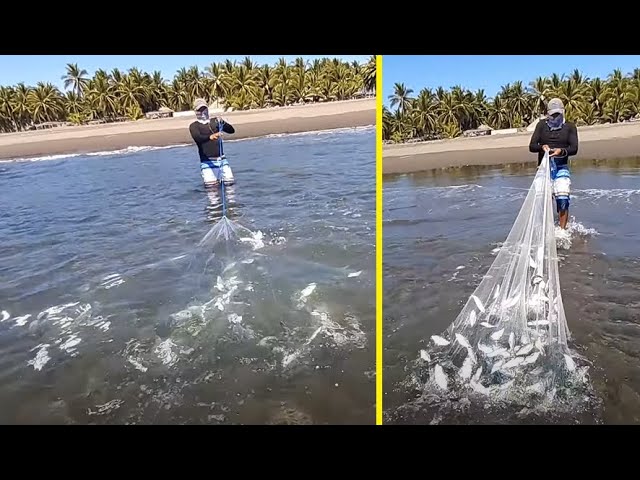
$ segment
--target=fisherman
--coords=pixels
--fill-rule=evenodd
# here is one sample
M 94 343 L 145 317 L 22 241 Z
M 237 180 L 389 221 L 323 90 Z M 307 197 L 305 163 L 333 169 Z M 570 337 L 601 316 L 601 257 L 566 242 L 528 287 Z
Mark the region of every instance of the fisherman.
M 194 102 L 193 108 L 196 114 L 196 120 L 189 127 L 190 133 L 197 146 L 200 159 L 201 174 L 206 189 L 216 188 L 221 180 L 226 185 L 233 185 L 235 181 L 232 171 L 224 155 L 220 150 L 220 142 L 219 138 L 222 132 L 233 134 L 235 130 L 233 126 L 219 117 L 211 119 L 209 115 L 208 103 L 203 98 L 197 98 Z
M 569 165 L 569 157 L 576 155 L 578 151 L 578 138 L 576 124 L 565 121 L 565 111 L 563 103 L 559 98 L 553 98 L 548 102 L 546 120 L 538 122 L 531 138 L 528 150 L 533 153 L 538 153 L 538 167 L 544 156 L 545 152 L 549 152 L 551 176 L 553 183 L 553 193 L 555 197 L 560 227 L 566 230 L 569 216 L 570 190 L 571 183 Z

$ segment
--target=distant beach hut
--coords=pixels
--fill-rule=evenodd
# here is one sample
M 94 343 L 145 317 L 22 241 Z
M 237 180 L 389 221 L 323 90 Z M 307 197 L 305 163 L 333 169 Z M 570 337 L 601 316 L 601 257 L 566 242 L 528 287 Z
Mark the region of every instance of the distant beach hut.
M 481 124 L 477 129 L 467 130 L 463 132 L 463 136 L 468 137 L 473 137 L 491 135 L 491 133 L 493 129 L 485 124 Z

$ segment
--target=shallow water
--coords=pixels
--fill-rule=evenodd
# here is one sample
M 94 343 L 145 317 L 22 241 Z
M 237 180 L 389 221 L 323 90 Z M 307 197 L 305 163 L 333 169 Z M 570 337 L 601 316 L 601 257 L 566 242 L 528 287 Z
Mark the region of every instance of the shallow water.
M 415 398 L 415 393 L 402 386 L 410 372 L 410 364 L 427 344 L 430 336 L 442 332 L 455 318 L 495 258 L 495 250 L 505 240 L 534 176 L 533 168 L 509 167 L 504 169 L 488 168 L 464 169 L 455 173 L 433 173 L 388 177 L 384 185 L 384 408 L 390 418 Z M 640 161 L 629 160 L 596 164 L 583 163 L 572 167 L 571 243 L 559 242 L 560 284 L 573 346 L 591 362 L 590 379 L 596 394 L 602 403 L 596 417 L 580 417 L 580 422 L 627 423 L 640 422 L 640 264 L 640 181 Z M 414 412 L 402 421 L 423 422 L 427 415 Z M 535 418 L 533 423 L 563 421 L 549 418 Z M 511 421 L 505 417 L 485 420 L 493 422 Z
M 375 417 L 374 362 L 375 140 L 373 128 L 227 142 L 225 149 L 237 180 L 230 207 L 230 219 L 245 228 L 234 242 L 198 245 L 219 218 L 219 205 L 203 189 L 193 146 L 33 161 L 0 163 L 0 308 L 10 316 L 0 323 L 0 423 L 373 423 Z

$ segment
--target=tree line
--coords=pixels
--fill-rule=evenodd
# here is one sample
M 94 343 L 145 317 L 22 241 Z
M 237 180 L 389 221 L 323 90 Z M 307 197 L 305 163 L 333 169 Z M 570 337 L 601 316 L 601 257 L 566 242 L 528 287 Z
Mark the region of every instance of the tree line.
M 209 65 L 202 71 L 196 66 L 179 69 L 172 80 L 165 80 L 159 71 L 148 73 L 134 67 L 125 72 L 115 68 L 109 72 L 100 68 L 91 76 L 76 64 L 67 64 L 65 73 L 62 77 L 65 92 L 48 82 L 38 82 L 36 86 L 28 86 L 23 83 L 13 86 L 0 86 L 0 132 L 22 131 L 44 122 L 67 122 L 82 124 L 93 120 L 110 121 L 123 118 L 135 120 L 143 117 L 145 113 L 165 107 L 175 111 L 189 110 L 195 98 L 202 97 L 211 103 L 216 102 L 224 109 L 244 110 L 316 102 L 324 102 L 351 99 L 363 93 L 374 93 L 376 82 L 376 62 L 373 54 L 366 63 L 348 62 L 335 58 L 326 58 L 309 61 L 299 58 L 289 64 L 283 57 L 273 65 L 259 65 L 247 57 L 241 62 L 226 61 Z
M 554 74 L 549 77 L 538 77 L 526 87 L 521 80 L 503 86 L 498 94 L 492 99 L 487 98 L 483 89 L 473 92 L 456 85 L 448 90 L 441 87 L 434 90 L 425 87 L 414 97 L 414 91 L 402 83 L 394 84 L 394 93 L 388 97 L 391 108 L 383 107 L 383 140 L 398 143 L 410 141 L 455 138 L 467 130 L 477 129 L 480 125 L 486 125 L 494 129 L 519 128 L 526 127 L 546 112 L 546 104 L 551 98 L 558 97 L 564 102 L 566 119 L 580 126 L 622 122 L 640 116 L 640 68 L 636 68 L 631 74 L 625 75 L 617 68 L 606 79 L 585 77 L 579 70 L 575 70 L 569 75 Z

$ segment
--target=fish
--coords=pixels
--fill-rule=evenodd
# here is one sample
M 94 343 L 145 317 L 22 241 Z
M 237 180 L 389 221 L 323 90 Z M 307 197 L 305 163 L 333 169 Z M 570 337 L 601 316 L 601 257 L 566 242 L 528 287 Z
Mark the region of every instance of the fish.
M 505 329 L 503 328 L 491 334 L 491 338 L 495 341 L 499 340 L 502 336 L 504 332 Z
M 484 306 L 478 297 L 474 295 L 471 295 L 471 297 L 474 301 L 481 313 L 485 313 L 485 309 Z
M 528 322 L 528 325 L 531 326 L 545 326 L 550 324 L 550 322 L 546 320 L 538 320 L 534 321 Z
M 569 371 L 572 372 L 576 369 L 576 365 L 574 361 L 569 355 L 565 354 L 564 355 L 565 363 Z
M 490 373 L 492 374 L 500 369 L 504 363 L 504 361 L 502 360 L 500 360 L 493 365 Z
M 472 381 L 477 382 L 478 382 L 483 370 L 482 366 L 478 367 L 478 368 L 473 376 Z
M 430 360 L 430 357 L 426 350 L 422 349 L 421 351 L 420 349 L 420 355 L 421 359 L 427 362 L 431 361 Z
M 460 377 L 464 380 L 468 380 L 471 376 L 473 365 L 473 363 L 471 355 L 468 355 L 465 359 L 461 368 L 459 372 Z
M 442 367 L 438 364 L 437 364 L 434 369 L 434 375 L 437 386 L 446 391 L 448 388 L 448 382 L 447 377 Z
M 471 346 L 466 338 L 462 335 L 458 333 L 456 333 L 455 336 L 458 343 L 463 347 L 467 349 L 471 349 Z
M 476 322 L 476 315 L 475 310 L 473 310 L 470 315 L 469 318 L 469 324 L 470 326 L 474 326 Z
M 450 341 L 449 341 L 442 337 L 437 335 L 434 335 L 430 337 L 436 345 L 441 346 L 445 346 L 450 344 Z
M 524 360 L 524 358 L 520 357 L 515 357 L 503 365 L 502 369 L 507 369 L 516 367 L 521 364 Z
M 0 320 L 0 322 L 3 322 L 9 319 L 10 317 L 10 313 L 5 310 L 4 309 L 1 313 L 2 317 Z
M 535 342 L 535 346 L 539 351 L 542 354 L 544 354 L 544 348 L 540 339 L 539 337 Z
M 491 358 L 497 356 L 501 356 L 506 357 L 510 356 L 506 348 L 498 348 L 487 354 L 487 357 Z
M 515 305 L 516 305 L 520 298 L 520 293 L 517 294 L 517 295 L 509 299 L 504 302 L 503 303 L 504 308 L 510 308 Z
M 496 326 L 497 325 L 493 325 L 487 322 L 482 322 L 479 324 L 487 328 L 495 328 Z
M 529 343 L 521 348 L 519 350 L 516 354 L 518 356 L 524 356 L 528 354 L 533 350 L 534 347 L 535 346 Z
M 515 336 L 514 332 L 511 332 L 509 336 L 509 341 L 508 339 L 510 350 L 513 350 L 515 345 Z
M 490 347 L 481 343 L 478 344 L 478 349 L 482 352 L 486 354 L 488 354 L 492 352 L 493 350 L 494 349 Z
M 481 383 L 472 381 L 470 384 L 471 388 L 477 393 L 478 393 L 482 395 L 488 396 L 490 392 L 490 390 L 483 386 Z
M 530 256 L 529 260 L 529 264 L 531 268 L 536 269 L 537 267 L 537 265 L 531 256 Z
M 532 364 L 536 362 L 540 354 L 541 353 L 537 351 L 532 354 L 528 356 L 522 361 L 522 365 L 527 365 Z M 519 358 L 523 358 L 521 357 L 516 357 Z
M 495 292 L 493 297 L 494 299 L 494 300 L 498 298 L 500 291 L 500 284 L 497 284 Z

